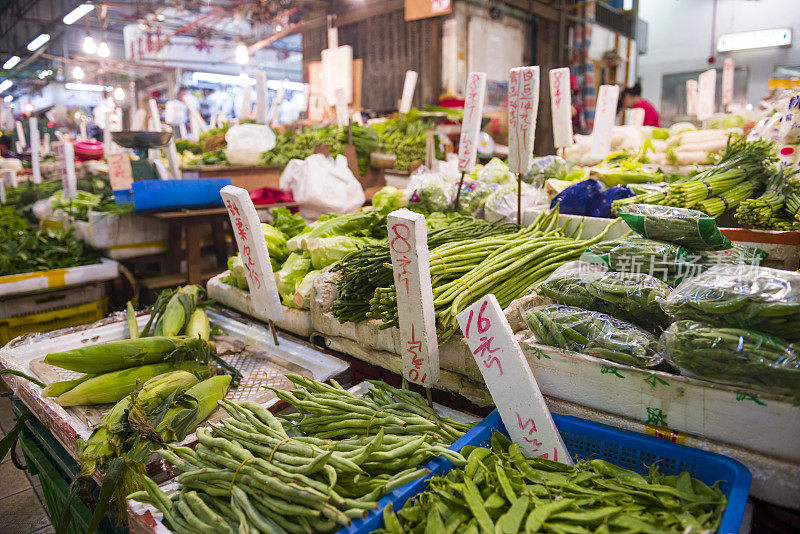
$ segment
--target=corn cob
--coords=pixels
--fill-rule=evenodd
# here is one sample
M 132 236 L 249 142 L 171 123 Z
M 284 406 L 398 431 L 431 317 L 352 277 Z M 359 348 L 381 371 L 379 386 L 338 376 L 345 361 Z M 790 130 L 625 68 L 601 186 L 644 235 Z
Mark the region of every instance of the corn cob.
M 42 390 L 42 396 L 47 397 L 57 397 L 71 390 L 75 387 L 84 382 L 99 375 L 87 374 L 77 379 L 59 381 L 49 384 Z
M 59 396 L 55 401 L 62 406 L 68 406 L 102 404 L 116 402 L 133 392 L 137 387 L 153 378 L 168 372 L 178 370 L 208 375 L 209 368 L 195 361 L 190 361 L 178 364 L 168 363 L 151 364 L 107 373 L 92 377 Z
M 128 301 L 126 305 L 126 316 L 129 333 L 129 338 L 134 339 L 140 337 L 134 308 L 132 302 Z
M 178 349 L 187 349 L 200 348 L 198 340 L 189 340 L 182 338 L 154 337 L 141 338 L 115 341 L 59 352 L 50 353 L 44 358 L 45 363 L 70 370 L 86 373 L 98 374 L 146 364 L 162 362 Z
M 121 453 L 121 449 L 129 430 L 125 422 L 125 412 L 129 410 L 132 405 L 148 413 L 159 407 L 170 395 L 182 393 L 198 383 L 196 376 L 189 372 L 181 370 L 162 373 L 146 381 L 139 392 L 134 395 L 125 396 L 109 411 L 81 449 L 78 457 L 81 467 L 81 476 L 90 476 L 110 458 Z
M 159 322 L 162 324 L 162 333 L 166 336 L 175 336 L 181 333 L 187 323 L 187 318 L 190 318 L 194 311 L 204 289 L 196 285 L 187 285 L 177 290 L 170 299 Z
M 194 339 L 199 338 L 204 340 L 208 340 L 210 335 L 210 327 L 209 320 L 203 308 L 196 308 L 192 314 L 186 328 L 186 337 Z

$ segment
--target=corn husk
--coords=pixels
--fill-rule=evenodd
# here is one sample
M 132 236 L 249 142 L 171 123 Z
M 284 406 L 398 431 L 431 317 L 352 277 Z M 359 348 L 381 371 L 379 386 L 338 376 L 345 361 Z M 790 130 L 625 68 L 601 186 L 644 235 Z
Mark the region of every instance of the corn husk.
M 209 320 L 203 308 L 198 308 L 194 310 L 186 327 L 186 336 L 189 338 L 199 338 L 204 340 L 208 340 L 210 336 L 210 325 Z

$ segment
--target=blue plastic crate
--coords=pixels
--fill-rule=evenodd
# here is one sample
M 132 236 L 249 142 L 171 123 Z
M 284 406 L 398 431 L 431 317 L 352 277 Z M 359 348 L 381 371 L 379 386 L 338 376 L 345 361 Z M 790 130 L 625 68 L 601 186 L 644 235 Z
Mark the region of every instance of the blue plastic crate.
M 685 471 L 709 485 L 721 480 L 720 489 L 727 495 L 728 503 L 718 533 L 723 534 L 738 534 L 748 496 L 751 482 L 751 473 L 743 464 L 725 456 L 673 443 L 667 440 L 616 428 L 574 417 L 553 414 L 553 419 L 573 459 L 577 461 L 591 457 L 605 460 L 647 476 L 649 466 L 658 461 L 660 472 L 667 475 L 673 475 Z M 426 489 L 432 476 L 445 474 L 455 466 L 448 460 L 439 456 L 428 464 L 431 474 L 416 480 L 392 492 L 379 501 L 380 509 L 371 513 L 367 518 L 354 520 L 351 526 L 341 529 L 338 534 L 368 533 L 383 526 L 382 509 L 391 502 L 396 511 L 402 508 L 406 501 Z M 459 452 L 465 445 L 488 446 L 492 434 L 497 430 L 509 435 L 496 409 L 449 448 Z
M 223 205 L 219 190 L 225 186 L 231 184 L 231 178 L 214 178 L 212 179 L 155 180 L 133 182 L 132 186 L 135 211 L 146 211 L 185 208 L 193 208 Z
M 131 188 L 126 190 L 114 190 L 113 193 L 115 203 L 121 205 L 133 203 L 133 196 Z

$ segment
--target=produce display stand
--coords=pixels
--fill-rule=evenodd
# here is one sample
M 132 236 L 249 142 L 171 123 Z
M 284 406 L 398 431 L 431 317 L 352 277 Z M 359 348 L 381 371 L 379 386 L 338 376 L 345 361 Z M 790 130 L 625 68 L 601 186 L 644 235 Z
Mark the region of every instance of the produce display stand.
M 210 165 L 208 166 L 190 166 L 181 168 L 183 178 L 230 178 L 232 185 L 252 191 L 265 187 L 279 188 L 279 179 L 282 171 L 282 167 L 275 165 L 240 166 L 234 165 Z
M 88 283 L 112 280 L 118 276 L 119 264 L 115 261 L 103 258 L 100 263 L 61 269 L 56 269 L 3 276 L 0 276 L 0 297 L 6 297 L 17 295 L 72 287 Z

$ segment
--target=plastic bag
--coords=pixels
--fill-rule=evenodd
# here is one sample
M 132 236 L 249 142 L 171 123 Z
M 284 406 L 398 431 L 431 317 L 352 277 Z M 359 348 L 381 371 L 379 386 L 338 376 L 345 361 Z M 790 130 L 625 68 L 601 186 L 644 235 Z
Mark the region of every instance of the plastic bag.
M 744 245 L 737 244 L 733 244 L 731 248 L 725 250 L 711 251 L 696 251 L 696 262 L 709 267 L 722 264 L 737 265 L 746 265 L 761 266 L 768 256 L 767 252 L 761 249 Z
M 589 207 L 596 197 L 599 197 L 602 191 L 602 186 L 597 180 L 591 179 L 587 179 L 572 185 L 566 188 L 553 198 L 550 205 L 551 210 L 558 204 L 561 214 L 584 215 L 588 214 Z
M 516 184 L 516 176 L 508 170 L 508 165 L 498 158 L 494 157 L 488 163 L 476 171 L 475 177 L 479 182 L 486 183 L 495 183 L 501 185 Z
M 353 212 L 362 206 L 366 199 L 361 185 L 350 170 L 345 157 L 340 155 L 334 160 L 321 154 L 314 154 L 303 160 L 291 160 L 281 175 L 279 182 L 280 188 L 291 190 L 296 201 L 301 204 L 300 211 L 304 218 L 312 220 L 327 212 L 344 213 Z
M 580 259 L 584 261 L 603 264 L 613 271 L 632 273 L 646 273 L 674 287 L 685 278 L 698 274 L 702 270 L 700 266 L 691 262 L 691 252 L 684 247 L 671 243 L 638 237 L 627 237 L 598 243 L 591 246 L 583 253 Z
M 616 217 L 612 213 L 612 204 L 615 200 L 627 198 L 634 196 L 634 193 L 625 185 L 617 185 L 600 192 L 600 194 L 594 197 L 590 203 L 587 215 L 594 217 L 607 218 L 612 218 Z
M 716 220 L 702 212 L 695 210 L 668 206 L 637 204 L 633 204 L 619 208 L 618 214 L 627 224 L 633 230 L 643 237 L 672 242 L 696 250 L 719 250 L 731 248 L 731 241 L 721 233 L 716 225 Z
M 721 328 L 689 320 L 682 320 L 672 324 L 660 337 L 660 346 L 664 358 L 687 376 L 722 383 L 763 389 L 774 393 L 797 394 L 800 390 L 800 354 L 797 347 L 782 340 L 751 330 L 735 328 Z
M 409 208 L 431 213 L 452 211 L 458 189 L 459 180 L 446 177 L 441 174 L 428 171 L 411 179 L 409 186 L 405 189 Z M 460 194 L 458 214 L 481 216 L 484 203 L 490 194 L 500 188 L 496 183 L 484 184 L 474 179 L 465 176 Z
M 658 353 L 658 338 L 636 326 L 614 318 L 606 314 L 563 305 L 553 304 L 544 306 L 539 306 L 523 311 L 525 322 L 539 341 L 543 344 L 591 355 L 625 365 L 637 367 L 653 367 L 662 363 L 663 359 Z
M 536 289 L 538 293 L 551 299 L 554 303 L 582 308 L 588 310 L 603 312 L 616 318 L 635 324 L 648 331 L 658 334 L 670 323 L 670 319 L 659 305 L 658 301 L 667 298 L 672 289 L 662 281 L 644 273 L 630 273 L 608 272 L 568 276 L 548 280 L 538 285 Z
M 547 281 L 559 278 L 571 276 L 578 276 L 591 275 L 595 273 L 600 273 L 607 272 L 609 268 L 605 265 L 581 260 L 573 260 L 558 267 L 546 280 Z
M 515 184 L 502 186 L 496 191 L 492 192 L 486 199 L 484 206 L 484 217 L 487 221 L 492 222 L 503 220 L 513 222 L 517 222 L 517 199 L 518 195 L 516 182 Z M 522 210 L 523 212 L 530 207 L 541 204 L 546 206 L 547 196 L 542 188 L 536 188 L 522 182 L 521 186 Z
M 225 138 L 227 145 L 226 154 L 230 163 L 236 165 L 259 165 L 261 154 L 274 148 L 276 144 L 276 137 L 274 132 L 266 125 L 246 123 L 230 127 L 225 134 Z
M 668 298 L 662 301 L 662 309 L 677 319 L 692 319 L 716 325 L 751 329 L 792 340 L 800 340 L 800 273 L 755 266 L 718 265 L 695 277 L 688 279 L 675 288 Z

